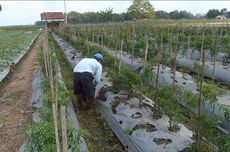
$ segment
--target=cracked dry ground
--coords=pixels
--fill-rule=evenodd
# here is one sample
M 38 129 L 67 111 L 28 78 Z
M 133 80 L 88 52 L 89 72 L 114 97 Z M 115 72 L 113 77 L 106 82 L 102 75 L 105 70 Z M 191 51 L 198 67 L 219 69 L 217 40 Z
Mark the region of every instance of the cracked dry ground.
M 24 140 L 24 136 L 23 129 L 28 126 L 32 123 L 32 110 L 30 102 L 32 93 L 31 91 L 32 81 L 36 72 L 39 67 L 39 51 L 42 46 L 43 38 L 41 34 L 35 42 L 31 49 L 25 57 L 21 63 L 19 63 L 6 82 L 1 83 L 0 92 L 0 152 L 13 152 L 17 151 Z

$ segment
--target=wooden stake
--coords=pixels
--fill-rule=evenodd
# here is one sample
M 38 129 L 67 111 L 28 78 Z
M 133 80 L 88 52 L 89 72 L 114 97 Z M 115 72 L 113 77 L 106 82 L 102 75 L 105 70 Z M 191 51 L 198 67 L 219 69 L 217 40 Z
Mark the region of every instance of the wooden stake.
M 202 94 L 203 82 L 204 66 L 205 60 L 204 62 L 205 57 L 205 53 L 203 49 L 204 37 L 204 32 L 202 38 L 202 43 L 201 47 L 202 57 L 201 56 L 202 60 L 202 64 L 200 72 L 201 75 L 200 80 L 200 87 L 199 94 L 198 109 L 198 124 L 197 128 L 198 127 L 196 131 L 196 139 L 198 145 L 199 143 L 199 132 L 200 122 L 201 124 L 200 119 L 201 108 L 202 98 Z
M 191 36 L 189 34 L 187 46 L 186 58 L 188 58 L 189 51 L 191 39 Z
M 68 150 L 68 144 L 67 135 L 67 131 L 66 116 L 66 106 L 61 106 L 61 116 L 62 130 L 62 143 L 63 149 L 62 150 L 63 152 L 67 152 Z
M 119 74 L 121 70 L 121 61 L 122 55 L 123 43 L 123 38 L 121 42 L 120 57 L 119 68 Z
M 46 44 L 45 46 L 46 40 L 46 32 L 44 32 L 44 36 L 43 49 L 43 54 L 45 66 L 45 73 L 48 78 L 48 73 L 47 64 L 46 53 L 45 49 L 46 51 Z
M 132 49 L 131 60 L 131 64 L 133 67 L 134 54 L 135 44 L 135 40 L 132 40 L 133 44 L 132 42 Z
M 144 60 L 147 61 L 148 50 L 149 42 L 147 35 L 146 37 L 146 42 L 145 53 Z
M 177 45 L 175 48 L 174 58 L 174 62 L 173 75 L 173 100 L 175 100 L 176 92 L 176 87 L 175 83 L 176 79 L 176 69 L 177 55 L 177 51 L 178 53 L 177 49 Z
M 58 135 L 57 114 L 57 108 L 55 103 L 55 99 L 54 84 L 53 72 L 51 58 L 51 53 L 48 45 L 47 30 L 46 31 L 46 36 L 45 41 L 46 45 L 45 49 L 46 48 L 45 52 L 47 52 L 45 57 L 48 61 L 49 64 L 46 65 L 48 65 L 47 67 L 49 75 L 51 91 L 52 105 L 52 110 L 54 122 L 55 139 L 56 144 L 56 148 L 57 152 L 60 152 L 60 144 Z

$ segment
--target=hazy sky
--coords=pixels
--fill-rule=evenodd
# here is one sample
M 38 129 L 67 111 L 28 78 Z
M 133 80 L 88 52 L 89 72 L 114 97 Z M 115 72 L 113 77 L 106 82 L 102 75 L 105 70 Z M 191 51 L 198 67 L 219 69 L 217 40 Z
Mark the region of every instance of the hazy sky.
M 60 0 L 58 1 L 52 1 L 42 0 L 38 1 L 34 0 L 28 1 L 6 1 L 0 0 L 0 4 L 2 5 L 2 10 L 0 13 L 0 26 L 9 25 L 32 24 L 36 21 L 40 19 L 40 13 L 50 11 L 64 11 L 64 2 Z M 206 13 L 210 9 L 218 9 L 227 8 L 230 12 L 230 1 L 190 1 L 186 0 L 182 1 L 172 1 L 152 0 L 151 3 L 155 10 L 163 10 L 169 12 L 175 10 L 186 10 L 194 14 L 199 13 Z M 93 11 L 105 10 L 105 8 L 113 8 L 113 11 L 119 13 L 127 10 L 128 7 L 132 4 L 132 0 L 120 1 L 115 0 L 111 1 L 84 1 L 77 0 L 79 1 L 70 1 L 66 0 L 67 12 L 72 11 L 82 12 Z

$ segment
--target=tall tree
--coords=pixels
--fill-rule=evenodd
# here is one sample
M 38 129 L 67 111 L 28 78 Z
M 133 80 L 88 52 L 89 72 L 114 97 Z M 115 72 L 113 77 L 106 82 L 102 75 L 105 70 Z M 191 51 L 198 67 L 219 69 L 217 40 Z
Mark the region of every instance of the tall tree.
M 213 10 L 209 10 L 206 15 L 207 18 L 214 18 L 222 13 L 217 9 L 211 9 Z
M 152 18 L 154 17 L 154 9 L 149 0 L 134 0 L 132 5 L 128 8 L 128 12 L 132 18 L 133 19 L 137 19 Z
M 106 8 L 106 10 L 104 11 L 100 11 L 100 13 L 102 17 L 103 21 L 108 22 L 113 20 L 113 9 L 111 8 Z
M 194 15 L 191 13 L 184 10 L 183 11 L 173 10 L 175 11 L 171 11 L 169 14 L 170 18 L 173 19 L 190 19 L 194 18 Z
M 222 8 L 220 12 L 221 14 L 222 15 L 226 15 L 228 11 L 227 12 L 227 8 L 223 8 L 223 10 Z
M 2 7 L 0 3 L 0 11 L 2 11 Z
M 155 12 L 156 16 L 156 18 L 161 19 L 169 19 L 170 18 L 169 13 L 165 12 L 167 11 L 160 10 Z

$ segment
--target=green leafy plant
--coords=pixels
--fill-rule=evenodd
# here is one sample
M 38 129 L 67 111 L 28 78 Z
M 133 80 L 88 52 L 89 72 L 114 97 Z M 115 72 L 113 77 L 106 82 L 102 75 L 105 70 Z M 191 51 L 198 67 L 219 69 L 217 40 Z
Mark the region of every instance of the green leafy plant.
M 126 127 L 123 129 L 125 134 L 130 135 L 132 134 L 133 130 L 133 129 L 129 127 Z

